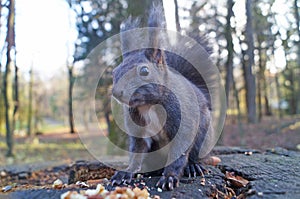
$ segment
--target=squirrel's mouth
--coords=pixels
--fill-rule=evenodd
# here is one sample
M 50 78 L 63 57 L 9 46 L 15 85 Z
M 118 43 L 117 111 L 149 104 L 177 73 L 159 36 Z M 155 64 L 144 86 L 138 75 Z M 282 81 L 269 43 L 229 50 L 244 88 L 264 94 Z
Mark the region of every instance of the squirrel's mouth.
M 146 97 L 148 96 L 144 95 L 138 93 L 136 93 L 132 95 L 129 101 L 129 107 L 136 108 L 147 105 L 149 105 L 153 104 L 151 100 Z
M 135 108 L 142 106 L 147 105 L 147 102 L 145 100 L 137 98 L 133 98 L 135 99 L 130 99 L 129 104 L 130 107 Z
M 126 105 L 133 108 L 136 108 L 147 105 L 148 104 L 144 98 L 142 97 L 131 97 L 129 101 L 124 99 L 125 98 L 120 97 L 122 98 L 115 97 L 113 94 L 113 97 L 118 103 Z

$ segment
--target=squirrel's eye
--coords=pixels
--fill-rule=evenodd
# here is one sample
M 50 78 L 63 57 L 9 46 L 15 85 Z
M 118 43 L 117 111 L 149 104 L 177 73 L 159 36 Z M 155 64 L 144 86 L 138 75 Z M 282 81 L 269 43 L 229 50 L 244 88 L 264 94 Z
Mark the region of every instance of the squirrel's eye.
M 149 75 L 149 68 L 146 66 L 142 66 L 140 69 L 139 73 L 141 76 L 145 76 Z

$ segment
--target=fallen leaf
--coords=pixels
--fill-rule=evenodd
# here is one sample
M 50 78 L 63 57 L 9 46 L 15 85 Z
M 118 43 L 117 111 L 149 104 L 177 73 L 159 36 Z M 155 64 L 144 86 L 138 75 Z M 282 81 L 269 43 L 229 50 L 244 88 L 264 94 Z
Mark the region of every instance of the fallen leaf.
M 226 171 L 225 177 L 230 181 L 233 186 L 234 184 L 234 186 L 239 188 L 244 187 L 249 183 L 249 181 L 245 179 L 240 176 L 234 174 L 236 173 L 232 172 L 228 172 Z

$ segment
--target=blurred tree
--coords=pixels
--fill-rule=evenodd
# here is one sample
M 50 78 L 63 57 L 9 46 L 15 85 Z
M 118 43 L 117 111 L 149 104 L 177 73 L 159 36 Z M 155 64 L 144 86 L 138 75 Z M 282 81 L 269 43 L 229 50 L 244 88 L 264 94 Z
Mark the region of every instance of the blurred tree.
M 72 99 L 72 95 L 73 87 L 75 82 L 75 78 L 74 71 L 75 70 L 74 65 L 74 61 L 72 55 L 68 54 L 70 53 L 70 45 L 68 41 L 67 43 L 67 49 L 68 55 L 66 63 L 68 75 L 68 84 L 69 82 L 68 89 L 68 116 L 69 126 L 69 130 L 71 134 L 75 133 L 75 128 L 74 123 L 73 112 Z M 71 21 L 71 14 L 70 11 L 68 15 L 69 24 L 70 28 L 72 26 Z M 69 2 L 69 7 L 72 8 L 71 2 Z M 70 60 L 71 59 L 73 60 Z
M 292 115 L 297 113 L 297 86 L 296 88 L 297 82 L 297 76 L 295 73 L 297 66 L 297 65 L 296 61 L 289 61 L 288 57 L 289 55 L 292 51 L 291 38 L 292 34 L 292 30 L 288 30 L 286 39 L 282 39 L 282 44 L 285 51 L 285 58 L 287 61 L 286 67 L 282 74 L 285 81 L 283 85 L 284 87 L 285 92 L 285 96 L 289 103 L 289 109 L 288 113 Z
M 295 40 L 295 43 L 297 47 L 297 67 L 298 75 L 297 73 L 298 79 L 298 85 L 297 94 L 298 92 L 297 99 L 298 102 L 296 111 L 299 115 L 300 111 L 300 77 L 299 79 L 300 71 L 300 23 L 299 4 L 300 4 L 298 0 L 294 0 L 294 10 L 296 22 L 296 32 L 298 36 L 298 40 Z
M 1 91 L 2 85 L 1 86 L 2 81 L 2 69 L 1 71 L 2 67 L 2 63 L 0 60 L 0 93 L 2 93 L 2 89 Z M 1 30 L 2 22 L 1 24 L 2 14 L 2 6 L 3 8 L 2 1 L 4 0 L 0 0 L 0 30 Z M 2 51 L 0 54 L 0 57 L 2 57 Z M 1 118 L 0 119 L 0 126 L 1 124 Z M 1 113 L 0 116 L 1 117 Z M 1 32 L 0 33 L 1 35 Z
M 74 70 L 74 64 L 68 64 L 67 62 L 68 78 L 69 82 L 68 91 L 68 116 L 70 131 L 71 134 L 75 133 L 74 119 L 73 116 L 72 97 L 72 92 L 75 81 Z
M 119 33 L 120 31 L 120 25 L 122 21 L 130 15 L 134 17 L 141 17 L 142 24 L 146 25 L 146 14 L 152 3 L 151 1 L 127 0 L 120 1 L 106 0 L 97 1 L 95 0 L 82 0 L 80 1 L 68 0 L 69 5 L 75 12 L 77 16 L 77 21 L 78 39 L 76 43 L 75 50 L 74 61 L 77 62 L 86 59 L 87 56 L 96 46 L 109 37 Z M 115 123 L 111 115 L 110 101 L 107 97 L 110 93 L 112 81 L 111 77 L 112 65 L 116 66 L 122 59 L 118 59 L 113 63 L 107 63 L 105 57 L 91 56 L 89 58 L 89 63 L 85 65 L 80 76 L 78 76 L 76 81 L 81 81 L 83 85 L 91 88 L 90 82 L 94 82 L 90 78 L 99 71 L 98 65 L 110 66 L 102 73 L 97 89 L 96 99 L 101 102 L 96 106 L 98 118 L 104 118 L 108 127 L 110 139 L 114 140 L 115 144 L 124 148 L 126 140 L 120 133 L 120 130 Z M 115 51 L 116 48 L 120 48 L 118 44 L 111 44 L 111 46 L 107 46 L 104 53 L 109 55 L 111 53 L 120 53 Z M 82 89 L 83 95 L 84 97 L 84 89 Z M 161 2 L 161 0 L 156 0 Z
M 119 26 L 124 17 L 126 13 L 126 9 L 128 5 L 126 1 L 101 0 L 80 0 L 82 1 L 74 0 L 67 0 L 71 8 L 75 11 L 77 18 L 77 22 L 76 22 L 78 33 L 78 39 L 76 42 L 75 56 L 74 54 L 75 61 L 82 60 L 86 58 L 87 56 L 96 46 L 107 38 L 115 34 L 119 33 Z
M 245 62 L 244 67 L 245 86 L 246 90 L 246 96 L 247 114 L 247 118 L 249 123 L 255 123 L 256 121 L 256 83 L 253 69 L 254 63 L 254 48 L 253 29 L 252 2 L 251 0 L 246 0 L 246 13 L 247 19 L 245 31 L 246 40 L 247 48 L 246 52 L 246 56 L 243 57 Z
M 263 114 L 263 99 L 264 101 L 264 114 L 270 116 L 268 115 L 272 115 L 271 109 L 269 104 L 268 87 L 265 74 L 266 70 L 266 66 L 268 59 L 267 54 L 269 49 L 273 48 L 273 44 L 275 41 L 275 37 L 273 36 L 271 31 L 272 23 L 270 23 L 270 18 L 272 18 L 272 14 L 271 12 L 267 14 L 263 14 L 263 10 L 268 6 L 266 5 L 272 6 L 272 2 L 261 2 L 256 0 L 254 3 L 254 19 L 255 23 L 253 23 L 254 32 L 255 36 L 255 49 L 257 50 L 258 62 L 256 65 L 258 66 L 257 79 L 257 89 L 258 117 L 258 121 L 261 121 Z
M 179 12 L 178 1 L 176 0 L 174 0 L 175 10 L 175 15 L 176 29 L 179 33 L 181 30 L 180 22 L 179 17 Z
M 232 34 L 231 20 L 233 16 L 233 12 L 232 8 L 234 4 L 233 5 L 233 0 L 228 0 L 227 3 L 227 12 L 226 21 L 225 36 L 227 45 L 226 49 L 227 47 L 228 54 L 226 64 L 226 76 L 225 89 L 226 93 L 227 103 L 228 105 L 229 100 L 228 100 L 230 92 L 231 88 L 232 90 L 233 78 L 233 56 L 234 54 Z
M 6 155 L 9 156 L 13 156 L 13 128 L 12 124 L 14 113 L 13 106 L 12 102 L 13 102 L 12 90 L 11 77 L 11 67 L 15 65 L 14 58 L 16 58 L 11 56 L 14 55 L 15 49 L 15 2 L 14 0 L 10 0 L 9 3 L 8 11 L 7 26 L 7 32 L 6 41 L 7 45 L 6 50 L 6 66 L 5 70 L 3 91 L 4 93 L 3 97 L 4 97 L 5 110 L 6 132 L 6 140 L 8 149 Z
M 141 18 L 142 24 L 143 26 L 147 26 L 147 20 L 146 15 L 147 17 L 148 10 L 152 4 L 153 2 L 160 3 L 162 4 L 162 0 L 149 1 L 131 0 L 127 0 L 127 3 L 128 7 L 126 11 L 126 16 L 128 16 L 130 15 L 134 17 L 138 17 Z
M 85 100 L 90 97 L 86 95 L 85 91 L 95 86 L 90 84 L 95 81 L 92 79 L 99 70 L 99 62 L 103 64 L 107 64 L 104 60 L 105 58 L 98 56 L 100 55 L 86 57 L 96 46 L 109 37 L 119 33 L 121 23 L 127 14 L 126 9 L 129 9 L 128 2 L 126 1 L 100 0 L 102 1 L 94 0 L 84 0 L 78 1 L 68 0 L 70 7 L 75 11 L 77 18 L 76 24 L 78 32 L 78 38 L 75 47 L 74 62 L 89 59 L 85 64 L 81 74 L 76 77 L 76 81 L 81 82 L 80 86 L 83 86 L 81 97 Z M 120 131 L 115 124 L 111 116 L 110 103 L 107 97 L 112 80 L 111 79 L 111 72 L 112 68 L 109 67 L 110 75 L 105 75 L 106 71 L 102 74 L 99 84 L 102 86 L 97 88 L 96 99 L 102 102 L 96 106 L 98 118 L 105 118 L 109 132 L 109 135 L 116 135 Z M 122 145 L 124 146 L 124 138 L 117 136 L 115 141 L 118 146 Z M 111 44 L 112 46 L 107 46 L 107 52 L 109 52 L 114 44 Z M 88 99 L 94 101 L 95 99 Z M 90 119 L 90 116 L 86 117 Z M 123 142 L 120 145 L 119 142 Z
M 0 109 L 0 135 L 2 130 L 2 125 L 4 122 L 4 117 L 3 119 L 4 114 L 3 109 Z M 2 96 L 2 83 L 3 85 L 2 80 L 2 63 L 0 60 L 0 93 Z M 2 1 L 4 0 L 0 0 L 0 36 L 1 34 L 1 30 L 2 22 L 1 24 L 2 14 L 2 7 L 3 9 Z M 3 104 L 2 97 L 0 97 L 0 107 L 4 106 Z M 2 50 L 0 53 L 0 57 L 2 57 Z
M 14 75 L 13 92 L 13 107 L 14 105 L 13 112 L 13 116 L 12 125 L 14 130 L 18 127 L 16 126 L 19 121 L 19 103 L 20 105 L 19 96 L 19 69 L 17 65 L 16 66 L 16 61 L 14 61 Z M 16 56 L 16 51 L 14 51 L 15 55 L 13 56 Z
M 274 54 L 276 50 L 281 48 L 284 50 L 285 66 L 282 73 L 280 67 L 274 79 L 276 87 L 278 102 L 278 115 L 281 116 L 284 114 L 282 108 L 287 109 L 286 113 L 293 114 L 297 114 L 299 107 L 298 103 L 300 98 L 298 97 L 300 90 L 299 73 L 298 71 L 300 70 L 298 62 L 299 56 L 299 38 L 298 34 L 299 26 L 299 22 L 297 22 L 297 14 L 299 14 L 299 7 L 297 12 L 295 1 L 287 1 L 286 4 L 286 8 L 290 9 L 291 12 L 287 13 L 284 17 L 277 12 L 271 12 L 272 18 L 271 18 L 273 25 L 272 27 L 273 31 L 273 37 L 275 37 L 273 45 L 272 53 Z M 287 26 L 283 26 L 282 19 L 291 25 Z M 287 100 L 288 106 L 286 107 L 282 106 Z
M 32 108 L 33 100 L 33 71 L 32 66 L 29 72 L 30 80 L 29 79 L 28 92 L 28 107 L 27 124 L 27 136 L 30 136 L 32 132 L 32 118 L 33 112 Z

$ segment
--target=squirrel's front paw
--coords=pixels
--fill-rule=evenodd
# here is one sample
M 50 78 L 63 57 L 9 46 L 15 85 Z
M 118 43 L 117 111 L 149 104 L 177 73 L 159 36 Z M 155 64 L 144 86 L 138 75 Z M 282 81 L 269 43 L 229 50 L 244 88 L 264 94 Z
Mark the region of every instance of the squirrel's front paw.
M 111 181 L 112 185 L 120 185 L 124 183 L 130 183 L 132 180 L 132 178 L 134 174 L 130 172 L 122 171 L 118 171 L 112 176 Z
M 190 163 L 185 167 L 184 172 L 184 176 L 191 178 L 192 177 L 196 177 L 197 175 L 202 176 L 204 176 L 203 172 L 204 172 L 208 171 L 199 163 Z
M 163 175 L 159 180 L 156 185 L 158 187 L 162 188 L 164 190 L 172 190 L 177 187 L 179 186 L 179 177 L 174 175 L 165 176 Z

